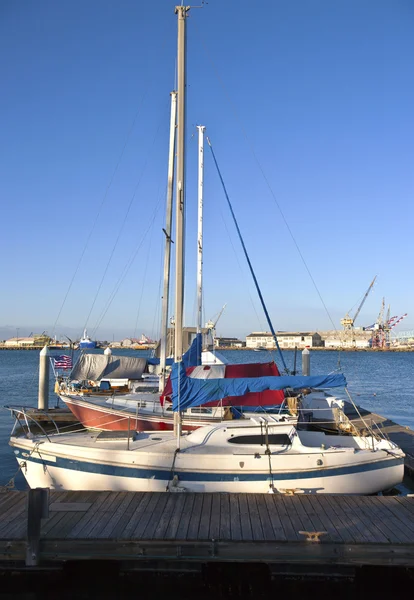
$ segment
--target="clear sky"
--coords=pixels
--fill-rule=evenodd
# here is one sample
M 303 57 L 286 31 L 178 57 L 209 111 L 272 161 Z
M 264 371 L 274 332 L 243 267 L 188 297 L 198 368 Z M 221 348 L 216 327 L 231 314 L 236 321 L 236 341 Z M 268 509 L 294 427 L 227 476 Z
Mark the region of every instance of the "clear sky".
M 204 124 L 211 139 L 276 329 L 333 329 L 331 323 L 279 211 L 278 202 L 337 328 L 342 316 L 359 302 L 375 274 L 379 278 L 359 317 L 360 326 L 374 323 L 384 295 L 394 314 L 410 313 L 399 329 L 414 329 L 413 277 L 414 99 L 414 3 L 410 0 L 261 0 L 212 0 L 202 9 L 192 9 L 188 21 L 187 215 L 186 325 L 195 321 L 196 196 L 197 124 Z M 23 335 L 41 329 L 80 333 L 85 323 L 101 339 L 144 333 L 156 335 L 159 329 L 162 250 L 167 163 L 170 92 L 175 82 L 176 24 L 173 1 L 84 0 L 3 0 L 0 5 L 0 131 L 1 263 L 0 330 Z M 207 147 L 205 153 L 204 311 L 207 321 L 228 303 L 218 326 L 218 334 L 243 336 L 257 329 L 267 329 Z

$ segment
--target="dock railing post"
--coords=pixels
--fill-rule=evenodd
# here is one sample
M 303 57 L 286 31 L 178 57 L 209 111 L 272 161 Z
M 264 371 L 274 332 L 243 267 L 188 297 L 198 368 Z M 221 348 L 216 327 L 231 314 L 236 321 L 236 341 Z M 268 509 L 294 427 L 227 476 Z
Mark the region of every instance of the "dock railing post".
M 26 566 L 37 566 L 40 561 L 40 556 L 39 552 L 40 544 L 41 518 L 48 518 L 49 502 L 49 488 L 36 488 L 28 490 L 27 503 L 27 536 L 26 561 Z

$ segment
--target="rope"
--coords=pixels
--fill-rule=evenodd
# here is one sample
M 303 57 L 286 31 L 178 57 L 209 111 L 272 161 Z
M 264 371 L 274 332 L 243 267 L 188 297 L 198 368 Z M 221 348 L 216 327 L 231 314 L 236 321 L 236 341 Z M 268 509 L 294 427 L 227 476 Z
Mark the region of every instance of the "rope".
M 286 373 L 290 373 L 289 372 L 279 345 L 276 334 L 264 301 L 259 285 L 243 240 L 233 208 L 226 188 L 210 141 L 207 136 L 207 141 L 211 151 L 214 163 L 216 167 L 227 201 L 230 210 L 239 236 L 240 241 L 254 281 L 265 315 L 273 337 L 281 360 Z
M 166 492 L 169 492 L 170 490 L 170 482 L 173 478 L 172 476 L 173 474 L 175 465 L 176 457 L 180 450 L 181 449 L 177 448 L 176 449 L 174 453 L 172 465 L 170 471 L 169 477 L 166 488 Z

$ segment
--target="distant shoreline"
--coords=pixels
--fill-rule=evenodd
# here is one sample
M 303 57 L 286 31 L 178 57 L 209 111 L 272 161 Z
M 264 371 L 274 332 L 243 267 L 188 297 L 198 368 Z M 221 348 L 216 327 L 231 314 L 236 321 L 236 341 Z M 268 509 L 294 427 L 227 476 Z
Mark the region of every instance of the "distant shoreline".
M 308 347 L 308 350 L 313 351 L 332 351 L 355 352 L 414 352 L 414 347 L 405 347 L 387 348 L 383 349 L 379 348 L 361 348 L 325 347 Z M 256 351 L 252 348 L 228 347 L 218 347 L 213 350 L 220 351 L 230 350 L 234 350 L 247 351 L 245 350 Z M 273 352 L 277 351 L 277 348 L 261 349 L 260 352 Z M 291 351 L 295 350 L 295 348 L 281 348 L 281 351 Z M 298 351 L 301 351 L 305 348 L 297 348 Z
M 375 352 L 379 353 L 386 352 L 396 353 L 401 352 L 414 352 L 414 347 L 399 347 L 382 349 L 378 348 L 344 348 L 309 347 L 308 349 L 312 351 L 323 352 L 333 351 L 352 352 Z M 39 351 L 43 349 L 44 345 L 38 346 L 19 347 L 13 346 L 14 347 L 0 345 L 0 350 L 23 351 Z M 226 347 L 219 347 L 212 350 L 223 351 L 229 350 L 246 351 L 254 351 L 254 348 Z M 112 351 L 121 350 L 127 350 L 131 351 L 138 350 L 149 350 L 153 347 L 131 348 L 121 348 L 111 348 Z M 72 349 L 66 347 L 47 346 L 51 350 L 69 351 Z M 278 350 L 275 348 L 270 348 L 268 349 L 260 350 L 260 352 L 274 352 Z M 281 348 L 281 351 L 293 351 L 295 348 Z M 304 348 L 297 348 L 298 351 L 302 351 Z M 104 347 L 96 349 L 104 350 Z

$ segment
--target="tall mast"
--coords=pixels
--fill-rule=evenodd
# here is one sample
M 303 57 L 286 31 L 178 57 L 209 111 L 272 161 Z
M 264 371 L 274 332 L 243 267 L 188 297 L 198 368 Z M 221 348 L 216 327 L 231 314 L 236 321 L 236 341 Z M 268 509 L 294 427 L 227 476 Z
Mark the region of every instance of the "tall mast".
M 203 248 L 203 174 L 204 134 L 205 126 L 199 125 L 198 127 L 198 185 L 198 233 L 197 256 L 197 333 L 200 334 L 202 329 L 202 292 Z
M 176 238 L 175 242 L 176 250 L 175 328 L 175 338 L 174 359 L 176 363 L 181 363 L 183 351 L 182 337 L 184 292 L 184 227 L 185 205 L 185 108 L 186 38 L 186 18 L 189 7 L 177 6 L 175 10 L 178 17 L 177 76 L 178 87 L 177 120 L 177 174 L 176 197 Z M 180 448 L 181 422 L 180 412 L 176 412 L 174 418 L 177 437 L 177 447 Z
M 166 223 L 164 232 L 166 237 L 165 243 L 164 264 L 164 281 L 162 305 L 161 339 L 160 348 L 160 365 L 161 369 L 160 376 L 159 388 L 161 392 L 165 389 L 166 367 L 166 351 L 168 335 L 168 318 L 169 292 L 171 245 L 172 213 L 173 205 L 174 167 L 176 117 L 177 92 L 172 90 L 171 95 L 170 137 L 169 140 L 169 152 L 168 175 L 166 215 Z
M 187 13 L 190 7 L 177 6 L 175 10 L 178 16 L 178 37 L 177 70 L 178 89 L 177 104 L 177 172 L 176 199 L 176 238 L 175 242 L 176 252 L 175 329 L 175 345 L 174 358 L 175 362 L 181 362 L 183 349 L 182 343 L 184 278 L 184 227 L 185 205 L 185 167 L 184 163 L 185 155 L 185 79 L 186 67 L 185 63 L 186 35 L 185 29 Z

